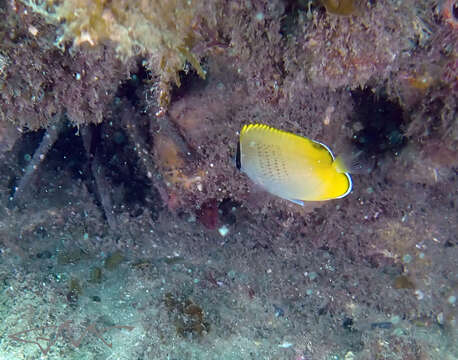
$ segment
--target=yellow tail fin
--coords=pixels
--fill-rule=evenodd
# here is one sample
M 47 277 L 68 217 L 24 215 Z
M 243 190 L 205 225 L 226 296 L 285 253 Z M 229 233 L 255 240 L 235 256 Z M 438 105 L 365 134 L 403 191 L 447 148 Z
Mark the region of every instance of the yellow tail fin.
M 362 150 L 361 151 L 351 153 L 339 155 L 334 161 L 332 165 L 335 170 L 340 173 L 366 174 L 371 172 L 373 168 L 375 163 L 375 159 L 366 157 Z

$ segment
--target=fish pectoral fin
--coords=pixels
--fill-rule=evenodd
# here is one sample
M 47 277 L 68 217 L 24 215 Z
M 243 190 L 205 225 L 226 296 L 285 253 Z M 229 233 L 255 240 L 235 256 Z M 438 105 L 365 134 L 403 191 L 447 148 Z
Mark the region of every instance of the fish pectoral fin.
M 301 206 L 304 206 L 304 202 L 302 200 L 294 199 L 285 199 L 287 200 Z

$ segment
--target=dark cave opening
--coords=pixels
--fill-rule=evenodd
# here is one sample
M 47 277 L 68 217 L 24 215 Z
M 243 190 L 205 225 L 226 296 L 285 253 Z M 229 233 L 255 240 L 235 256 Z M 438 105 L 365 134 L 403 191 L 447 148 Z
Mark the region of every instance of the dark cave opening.
M 97 162 L 103 166 L 103 172 L 112 187 L 112 197 L 113 203 L 118 210 L 127 207 L 130 213 L 139 215 L 141 211 L 146 205 L 146 199 L 151 185 L 149 180 L 143 172 L 139 169 L 137 157 L 132 145 L 129 143 L 128 136 L 122 128 L 104 123 L 93 127 L 93 134 L 95 146 L 92 150 Z
M 355 112 L 352 121 L 355 132 L 353 138 L 354 145 L 360 150 L 369 155 L 380 155 L 386 153 L 390 153 L 396 155 L 407 143 L 407 139 L 404 133 L 403 128 L 406 121 L 406 115 L 400 105 L 382 94 L 377 94 L 373 92 L 371 88 L 352 90 Z
M 132 216 L 138 216 L 148 209 L 152 218 L 157 218 L 160 208 L 159 196 L 155 191 L 146 175 L 137 165 L 138 161 L 136 152 L 128 140 L 128 136 L 120 125 L 114 121 L 96 125 L 88 125 L 86 129 L 89 134 L 91 143 L 87 152 L 83 142 L 85 134 L 75 127 L 68 123 L 63 126 L 57 139 L 41 164 L 36 170 L 29 190 L 43 196 L 50 190 L 55 191 L 61 182 L 55 180 L 63 175 L 75 181 L 79 179 L 86 185 L 89 192 L 93 195 L 98 206 L 102 206 L 101 195 L 94 176 L 99 176 L 108 188 L 108 192 L 115 213 L 126 211 Z M 24 134 L 15 146 L 16 160 L 20 168 L 25 169 L 36 151 L 45 134 L 44 130 Z M 22 175 L 11 174 L 10 187 L 12 197 Z M 97 175 L 93 174 L 96 168 Z M 91 166 L 95 161 L 95 167 Z

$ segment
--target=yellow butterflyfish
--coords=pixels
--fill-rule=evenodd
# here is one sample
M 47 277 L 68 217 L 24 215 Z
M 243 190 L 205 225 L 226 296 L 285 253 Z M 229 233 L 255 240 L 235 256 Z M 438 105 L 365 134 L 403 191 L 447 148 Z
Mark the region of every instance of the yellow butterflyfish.
M 335 159 L 333 154 L 327 146 L 319 142 L 298 135 L 261 124 L 250 124 L 243 127 L 241 131 L 237 149 L 236 162 L 237 167 L 253 181 L 272 194 L 291 201 L 302 206 L 304 201 L 321 201 L 345 197 L 352 191 L 352 181 L 342 157 Z

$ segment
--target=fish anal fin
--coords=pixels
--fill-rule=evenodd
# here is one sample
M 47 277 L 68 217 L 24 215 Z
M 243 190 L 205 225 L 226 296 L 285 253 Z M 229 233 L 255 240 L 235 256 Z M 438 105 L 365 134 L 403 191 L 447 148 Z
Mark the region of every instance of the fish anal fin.
M 294 199 L 285 199 L 295 204 L 302 206 L 304 206 L 304 202 L 302 200 Z

